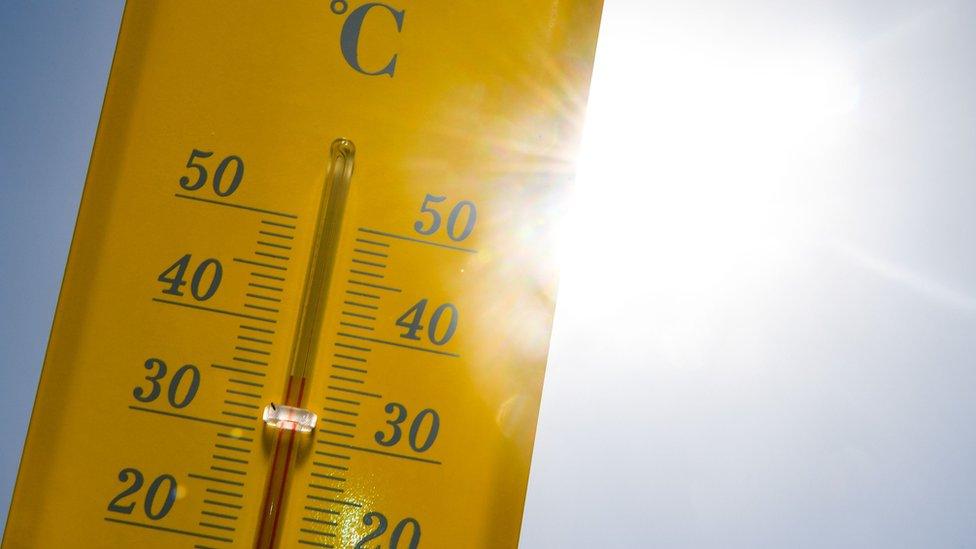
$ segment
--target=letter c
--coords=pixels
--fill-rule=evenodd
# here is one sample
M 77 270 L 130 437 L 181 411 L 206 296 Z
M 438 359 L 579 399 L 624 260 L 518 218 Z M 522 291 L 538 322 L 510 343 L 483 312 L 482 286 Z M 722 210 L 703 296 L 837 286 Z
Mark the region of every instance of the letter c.
M 372 76 L 386 74 L 393 78 L 398 54 L 394 54 L 388 63 L 383 69 L 373 72 L 364 69 L 360 64 L 358 56 L 359 39 L 365 17 L 372 8 L 379 7 L 384 8 L 391 13 L 396 23 L 398 32 L 402 30 L 405 11 L 398 11 L 388 5 L 374 2 L 362 5 L 351 12 L 343 25 L 340 36 L 340 45 L 343 56 L 349 65 L 358 72 Z

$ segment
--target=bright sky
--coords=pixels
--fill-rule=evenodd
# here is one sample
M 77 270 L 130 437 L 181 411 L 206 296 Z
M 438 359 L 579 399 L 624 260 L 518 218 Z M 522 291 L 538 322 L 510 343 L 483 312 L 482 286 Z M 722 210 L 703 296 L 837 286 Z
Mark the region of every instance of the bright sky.
M 976 214 L 976 34 L 976 4 L 964 2 L 885 0 L 794 2 L 747 0 L 607 0 L 575 201 L 564 227 L 563 275 L 523 531 L 522 547 L 960 547 L 976 541 L 976 398 Z M 111 58 L 122 2 L 4 2 L 0 9 L 0 287 L 0 416 L 0 524 L 4 523 Z
M 971 2 L 853 1 L 787 2 L 744 0 L 607 0 L 580 167 L 577 198 L 566 228 L 561 288 L 522 537 L 523 547 L 832 547 L 958 547 L 976 544 L 976 437 L 976 352 L 976 70 L 976 5 Z

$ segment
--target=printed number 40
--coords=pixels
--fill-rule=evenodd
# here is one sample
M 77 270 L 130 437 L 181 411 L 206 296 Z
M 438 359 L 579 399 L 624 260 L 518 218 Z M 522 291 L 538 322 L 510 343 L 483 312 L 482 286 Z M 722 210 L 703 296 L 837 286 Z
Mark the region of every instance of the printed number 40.
M 210 299 L 216 292 L 220 284 L 223 270 L 220 262 L 216 259 L 210 258 L 201 262 L 194 271 L 190 284 L 190 291 L 194 299 L 198 301 L 204 301 Z M 184 296 L 181 287 L 187 284 L 184 278 L 191 259 L 191 254 L 186 254 L 159 275 L 157 280 L 170 286 L 161 293 L 179 296 Z M 203 283 L 208 277 L 210 282 Z
M 452 338 L 457 328 L 458 320 L 458 310 L 452 303 L 444 303 L 436 308 L 430 318 L 427 327 L 427 338 L 436 345 L 444 345 Z M 396 325 L 407 329 L 399 336 L 406 339 L 417 340 L 423 339 L 417 333 L 424 328 L 422 323 L 428 302 L 426 298 L 419 301 L 397 319 Z M 446 325 L 441 331 L 440 326 L 446 321 Z

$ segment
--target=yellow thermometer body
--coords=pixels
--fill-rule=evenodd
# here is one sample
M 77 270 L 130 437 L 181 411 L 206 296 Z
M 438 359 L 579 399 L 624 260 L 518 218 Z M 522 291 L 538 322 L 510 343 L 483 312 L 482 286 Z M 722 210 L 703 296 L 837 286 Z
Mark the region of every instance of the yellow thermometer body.
M 553 216 L 571 178 L 601 10 L 601 0 L 341 2 L 130 2 L 126 8 L 78 220 L 2 547 L 307 547 L 366 548 L 515 547 L 517 543 L 545 364 L 556 282 L 551 256 Z

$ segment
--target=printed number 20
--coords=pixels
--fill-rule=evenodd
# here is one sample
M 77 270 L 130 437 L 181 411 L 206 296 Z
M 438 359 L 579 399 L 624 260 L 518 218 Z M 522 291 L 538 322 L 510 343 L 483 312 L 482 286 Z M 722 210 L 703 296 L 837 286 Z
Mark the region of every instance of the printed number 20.
M 391 533 L 389 547 L 391 549 L 418 549 L 421 535 L 420 523 L 415 519 L 409 517 L 402 520 L 396 525 Z M 376 528 L 355 545 L 354 549 L 369 549 L 371 546 L 366 543 L 377 539 L 386 532 L 388 524 L 388 520 L 383 514 L 376 512 L 370 512 L 365 515 L 363 519 L 364 526 L 372 526 L 375 522 Z M 400 545 L 408 526 L 411 531 L 404 547 Z
M 152 481 L 147 491 L 143 504 L 143 509 L 147 517 L 152 520 L 158 520 L 166 516 L 175 503 L 177 488 L 177 483 L 173 476 L 164 474 Z M 118 478 L 123 483 L 130 482 L 131 477 L 131 484 L 111 500 L 108 506 L 108 511 L 124 514 L 131 514 L 137 504 L 133 502 L 125 504 L 123 500 L 130 496 L 135 494 L 142 488 L 144 481 L 143 473 L 133 468 L 125 468 L 120 471 Z M 160 495 L 160 489 L 166 495 L 161 505 L 156 505 L 157 496 Z

